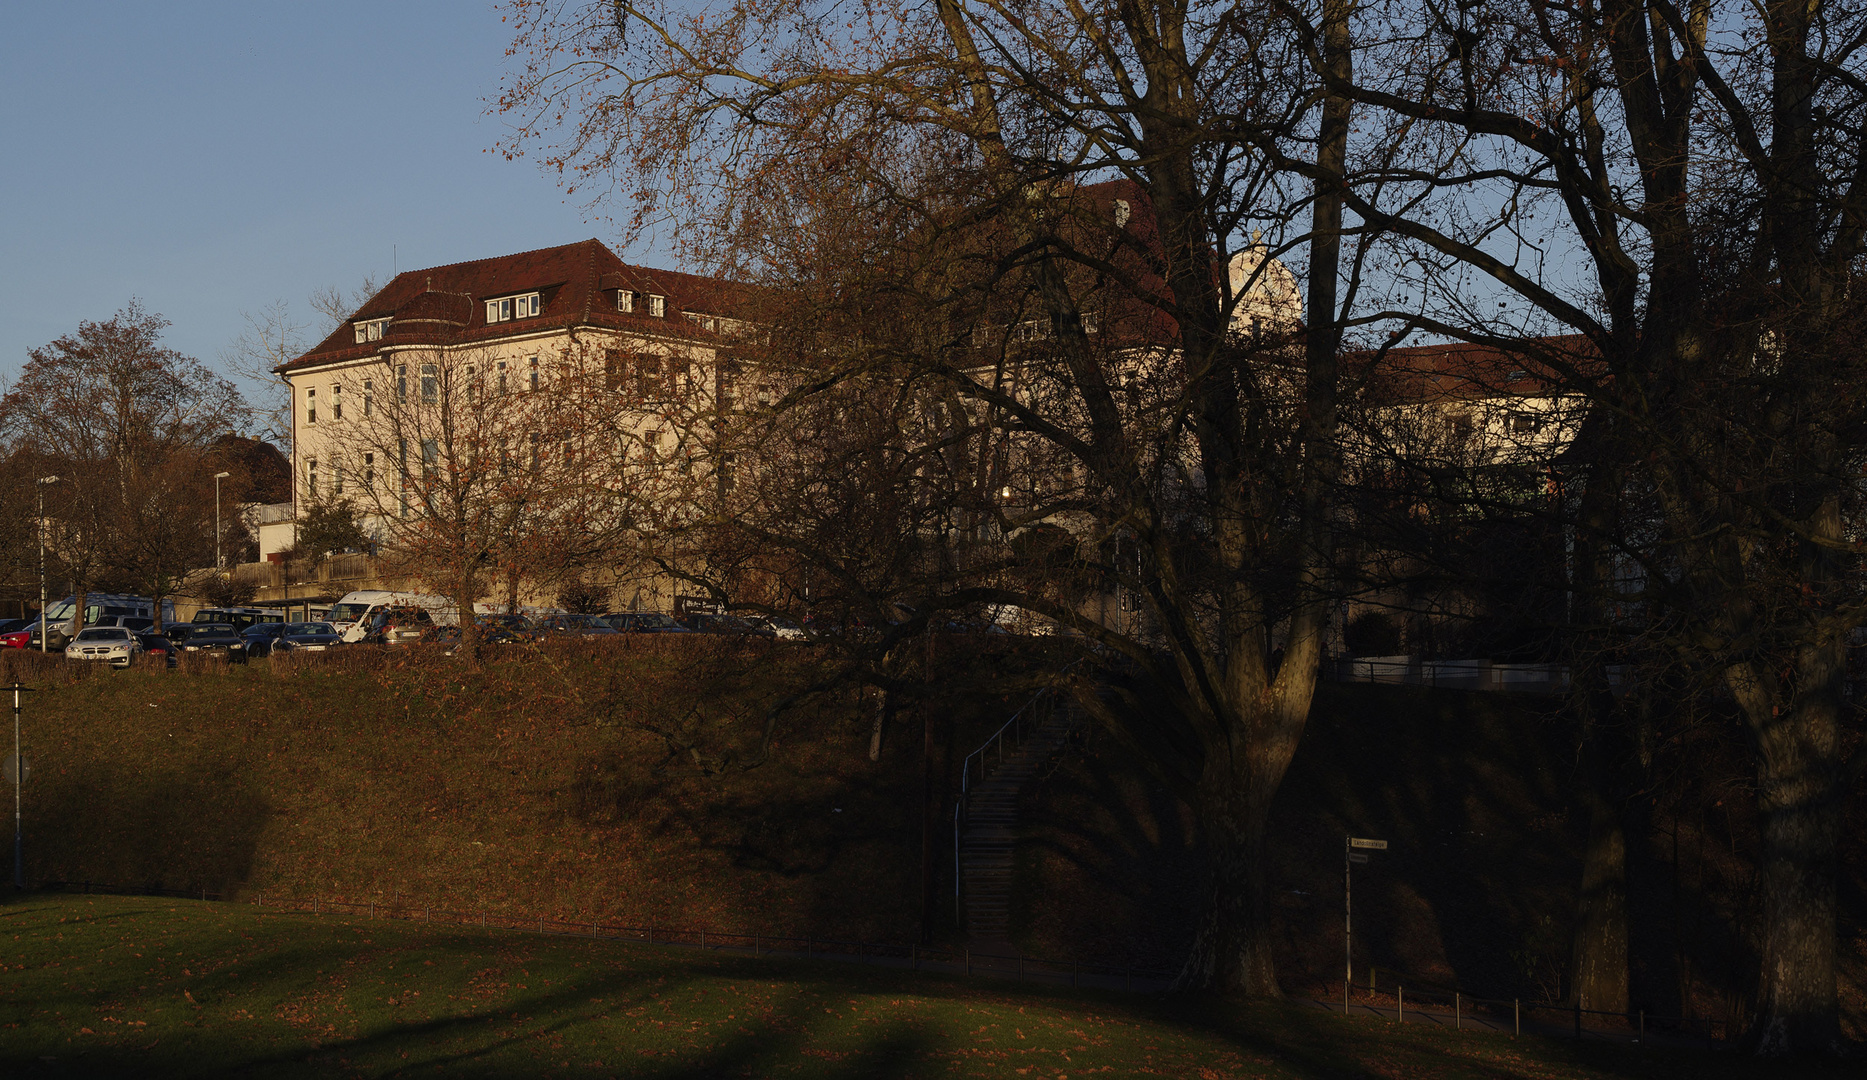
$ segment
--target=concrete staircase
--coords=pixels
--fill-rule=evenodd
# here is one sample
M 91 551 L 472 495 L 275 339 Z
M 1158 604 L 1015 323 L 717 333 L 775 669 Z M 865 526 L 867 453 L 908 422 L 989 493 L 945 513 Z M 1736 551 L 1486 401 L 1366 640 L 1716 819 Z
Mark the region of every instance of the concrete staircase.
M 1061 751 L 1080 713 L 1074 705 L 1058 704 L 1016 748 L 1007 747 L 1002 764 L 994 757 L 987 762 L 986 778 L 972 783 L 966 802 L 959 847 L 960 886 L 966 929 L 973 939 L 987 941 L 1006 941 L 1009 935 L 1011 894 L 1020 795 L 1025 785 Z

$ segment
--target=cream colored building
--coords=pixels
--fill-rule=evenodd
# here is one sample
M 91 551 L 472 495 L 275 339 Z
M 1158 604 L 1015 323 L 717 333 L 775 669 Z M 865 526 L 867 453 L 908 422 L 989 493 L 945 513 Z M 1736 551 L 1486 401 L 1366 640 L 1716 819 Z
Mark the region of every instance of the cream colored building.
M 672 489 L 700 484 L 716 466 L 707 437 L 711 419 L 731 401 L 737 370 L 727 356 L 749 327 L 750 290 L 712 279 L 627 265 L 597 239 L 566 246 L 400 273 L 324 341 L 278 369 L 291 388 L 294 458 L 290 522 L 271 522 L 271 548 L 290 546 L 308 508 L 341 499 L 352 504 L 378 539 L 392 541 L 423 476 L 434 476 L 442 459 L 488 459 L 603 483 Z

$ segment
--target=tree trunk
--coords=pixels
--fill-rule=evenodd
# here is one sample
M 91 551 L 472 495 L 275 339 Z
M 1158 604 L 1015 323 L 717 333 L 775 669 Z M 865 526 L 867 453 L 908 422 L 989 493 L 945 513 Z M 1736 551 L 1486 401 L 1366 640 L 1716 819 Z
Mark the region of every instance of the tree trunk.
M 1834 768 L 1838 731 L 1833 710 L 1819 700 L 1798 708 L 1783 707 L 1757 732 L 1761 747 L 1758 795 L 1762 821 L 1762 862 L 1760 881 L 1764 905 L 1761 990 L 1757 1024 L 1751 1035 L 1759 1056 L 1834 1055 L 1839 1049 L 1837 974 L 1838 848 L 1842 786 Z
M 474 606 L 478 593 L 474 576 L 469 572 L 460 577 L 455 598 L 457 620 L 460 633 L 457 654 L 459 658 L 471 661 L 478 660 L 479 629 Z
M 885 732 L 891 725 L 897 710 L 897 698 L 891 690 L 884 689 L 882 701 L 876 711 L 873 722 L 868 756 L 871 762 L 879 761 L 884 742 Z
M 1626 835 L 1618 804 L 1592 782 L 1583 784 L 1589 815 L 1589 832 L 1583 857 L 1582 876 L 1573 941 L 1571 996 L 1573 1003 L 1583 1009 L 1625 1014 L 1629 1006 L 1629 934 Z
M 1206 905 L 1188 960 L 1178 979 L 1178 987 L 1252 997 L 1281 997 L 1272 951 L 1274 936 L 1267 903 L 1265 844 L 1270 799 L 1252 799 L 1249 785 L 1237 777 L 1211 775 L 1232 770 L 1209 766 L 1198 797 L 1201 830 L 1208 877 Z

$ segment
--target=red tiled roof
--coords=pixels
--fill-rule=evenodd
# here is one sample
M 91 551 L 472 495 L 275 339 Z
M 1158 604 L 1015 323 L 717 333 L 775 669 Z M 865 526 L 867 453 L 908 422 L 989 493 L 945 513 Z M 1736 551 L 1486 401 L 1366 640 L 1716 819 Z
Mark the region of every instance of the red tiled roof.
M 1389 400 L 1423 402 L 1492 396 L 1502 394 L 1547 394 L 1575 385 L 1573 372 L 1589 373 L 1598 367 L 1598 353 L 1586 336 L 1568 335 L 1544 337 L 1523 342 L 1518 349 L 1506 350 L 1483 344 L 1456 342 L 1353 353 L 1345 359 L 1351 368 L 1359 367 Z
M 733 282 L 624 264 L 602 241 L 592 239 L 568 245 L 405 272 L 394 278 L 314 348 L 276 369 L 283 373 L 302 368 L 356 360 L 375 355 L 384 345 L 487 342 L 510 336 L 582 326 L 709 340 L 716 336 L 683 317 L 688 312 L 745 318 L 759 290 Z M 483 300 L 534 292 L 542 294 L 540 315 L 488 325 Z M 382 341 L 356 343 L 353 322 L 390 317 L 390 332 Z M 638 294 L 635 313 L 615 311 L 613 289 L 627 288 Z M 667 297 L 666 316 L 658 319 L 647 315 L 646 293 Z

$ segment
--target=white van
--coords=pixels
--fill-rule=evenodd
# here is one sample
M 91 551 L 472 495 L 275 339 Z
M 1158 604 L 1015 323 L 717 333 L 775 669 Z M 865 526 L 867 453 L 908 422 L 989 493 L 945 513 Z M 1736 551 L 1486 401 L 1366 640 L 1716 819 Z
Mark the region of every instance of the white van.
M 123 625 L 119 620 L 125 618 L 154 619 L 154 603 L 150 598 L 123 594 L 87 593 L 85 597 L 84 622 L 86 626 L 98 625 L 109 618 L 109 625 Z M 45 610 L 46 635 L 53 648 L 62 648 L 76 632 L 77 597 L 70 595 L 51 604 Z M 164 625 L 174 622 L 173 600 L 165 598 L 162 603 Z M 36 637 L 40 621 L 35 617 L 30 628 Z
M 455 625 L 458 621 L 452 602 L 437 595 L 383 590 L 359 590 L 346 594 L 331 608 L 327 619 L 347 643 L 356 643 L 364 637 L 375 614 L 379 611 L 390 608 L 420 607 L 428 611 L 438 625 Z

